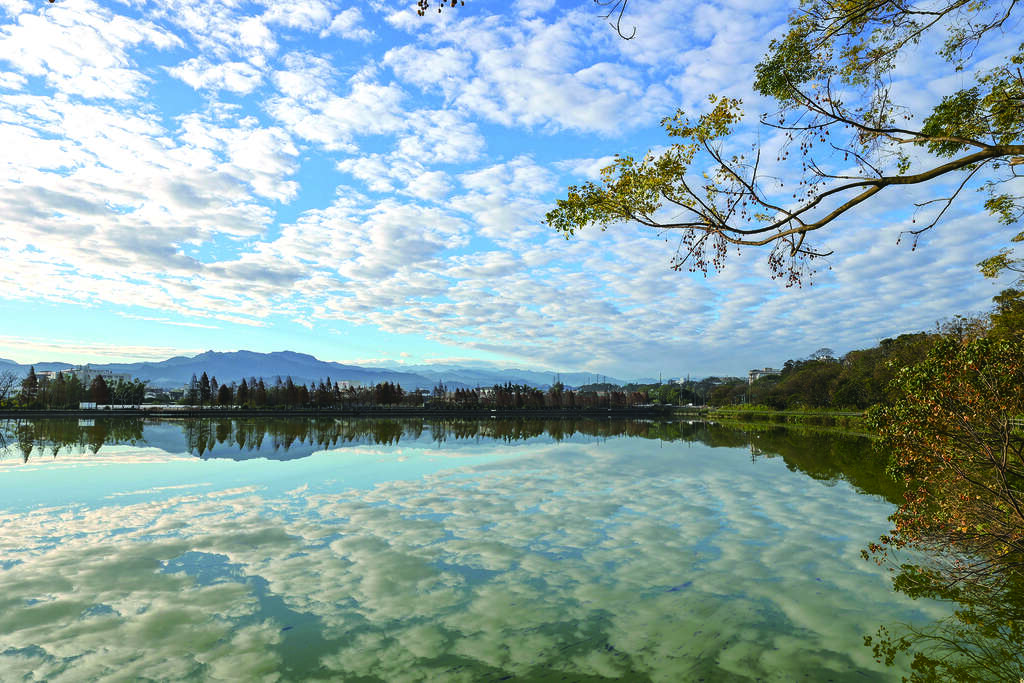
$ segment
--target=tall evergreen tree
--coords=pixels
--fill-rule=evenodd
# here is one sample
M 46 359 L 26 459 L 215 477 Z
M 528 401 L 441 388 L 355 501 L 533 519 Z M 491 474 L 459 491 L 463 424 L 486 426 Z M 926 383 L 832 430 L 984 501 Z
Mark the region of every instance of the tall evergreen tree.
M 251 393 L 253 401 L 257 407 L 264 407 L 268 404 L 268 399 L 266 387 L 262 377 L 251 383 Z
M 28 374 L 22 382 L 21 391 L 23 402 L 27 404 L 33 404 L 38 394 L 39 382 L 34 370 L 34 366 L 31 366 Z
M 110 393 L 108 385 L 102 375 L 97 375 L 90 384 L 89 394 L 90 400 L 98 404 L 110 404 Z
M 205 370 L 199 380 L 198 388 L 200 404 L 205 405 L 209 403 L 211 398 L 211 387 L 209 378 Z
M 68 404 L 68 386 L 63 373 L 59 371 L 55 380 L 52 384 L 50 392 L 49 403 L 51 407 L 65 408 Z
M 195 405 L 199 399 L 199 384 L 196 376 L 193 372 L 190 382 L 186 391 L 185 400 L 186 404 L 191 405 Z
M 236 392 L 236 403 L 244 408 L 248 403 L 249 399 L 249 386 L 245 378 L 243 378 Z
M 66 380 L 67 386 L 67 397 L 68 405 L 72 407 L 77 407 L 80 402 L 86 400 L 86 390 L 78 376 L 72 372 Z

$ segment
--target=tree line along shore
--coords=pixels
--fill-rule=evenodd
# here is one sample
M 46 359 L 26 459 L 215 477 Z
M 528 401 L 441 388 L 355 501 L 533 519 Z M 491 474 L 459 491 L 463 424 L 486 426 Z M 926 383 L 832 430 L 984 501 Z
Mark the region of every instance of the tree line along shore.
M 0 376 L 0 411 L 75 410 L 86 404 L 125 408 L 145 407 L 173 411 L 208 408 L 243 410 L 365 411 L 374 408 L 407 408 L 468 411 L 509 410 L 563 410 L 634 409 L 661 406 L 722 408 L 747 411 L 830 411 L 842 416 L 861 413 L 872 406 L 891 404 L 900 394 L 894 382 L 900 372 L 917 364 L 943 339 L 967 340 L 984 336 L 1011 340 L 1024 326 L 1024 304 L 1018 291 L 1008 289 L 995 298 L 996 306 L 989 315 L 959 316 L 937 323 L 934 330 L 902 334 L 838 357 L 825 347 L 804 358 L 787 360 L 779 371 L 753 379 L 723 376 L 663 383 L 591 384 L 571 388 L 558 381 L 546 389 L 512 383 L 487 387 L 450 389 L 440 384 L 431 389 L 407 390 L 391 381 L 365 387 L 327 377 L 308 384 L 293 381 L 291 377 L 250 377 L 223 383 L 205 372 L 196 377 L 173 398 L 168 392 L 153 391 L 145 380 L 117 378 L 111 381 L 97 374 L 87 386 L 74 374 L 37 375 L 32 367 L 24 378 L 7 371 Z

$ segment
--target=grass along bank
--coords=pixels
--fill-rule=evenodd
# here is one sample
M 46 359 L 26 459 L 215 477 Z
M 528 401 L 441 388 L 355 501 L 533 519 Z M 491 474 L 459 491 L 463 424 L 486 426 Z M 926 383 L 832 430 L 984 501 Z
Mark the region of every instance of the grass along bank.
M 808 427 L 830 428 L 865 435 L 872 435 L 872 430 L 865 424 L 863 412 L 855 410 L 805 409 L 776 410 L 766 406 L 748 405 L 711 408 L 705 413 L 706 419 L 738 424 L 762 423 Z

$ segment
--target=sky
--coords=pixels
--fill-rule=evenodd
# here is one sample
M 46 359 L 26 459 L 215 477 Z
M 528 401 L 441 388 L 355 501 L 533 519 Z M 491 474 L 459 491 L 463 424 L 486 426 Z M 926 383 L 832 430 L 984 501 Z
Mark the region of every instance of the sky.
M 413 2 L 178 0 L 109 2 L 0 0 L 0 357 L 26 363 L 158 360 L 210 350 L 300 351 L 331 361 L 379 365 L 475 361 L 510 367 L 598 372 L 619 377 L 739 375 L 828 347 L 839 353 L 871 346 L 887 336 L 930 328 L 942 317 L 987 310 L 1003 283 L 982 279 L 974 264 L 1007 244 L 1011 234 L 984 212 L 974 187 L 913 250 L 899 232 L 916 226 L 913 202 L 935 197 L 936 188 L 892 189 L 816 238 L 815 245 L 834 254 L 821 262 L 812 284 L 792 289 L 770 278 L 766 251 L 746 250 L 709 277 L 669 269 L 678 238 L 632 225 L 584 230 L 568 241 L 542 221 L 569 185 L 590 179 L 618 153 L 639 155 L 667 144 L 658 122 L 676 111 L 706 112 L 708 92 L 744 98 L 749 120 L 741 132 L 770 150 L 780 146 L 779 137 L 752 122 L 772 105 L 750 91 L 753 67 L 784 26 L 791 2 L 633 0 L 624 21 L 638 35 L 622 41 L 592 2 L 537 0 L 503 3 L 468 0 L 466 6 L 418 17 Z M 894 75 L 894 89 L 916 117 L 971 76 L 952 73 L 926 44 L 908 53 Z M 1006 36 L 976 56 L 982 64 L 1013 39 Z

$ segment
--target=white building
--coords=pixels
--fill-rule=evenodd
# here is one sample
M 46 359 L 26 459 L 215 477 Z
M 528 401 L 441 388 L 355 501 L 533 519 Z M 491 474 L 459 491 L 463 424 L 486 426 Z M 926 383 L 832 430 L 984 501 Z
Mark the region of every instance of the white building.
M 133 380 L 132 374 L 126 373 L 115 373 L 109 370 L 102 370 L 93 368 L 88 364 L 86 364 L 62 371 L 66 378 L 73 375 L 78 378 L 82 385 L 88 387 L 96 376 L 102 376 L 107 385 L 120 380 L 128 382 Z M 53 379 L 57 372 L 53 372 Z
M 750 370 L 748 374 L 748 384 L 751 384 L 762 377 L 776 375 L 780 375 L 781 371 L 777 369 L 767 368 L 759 369 Z

